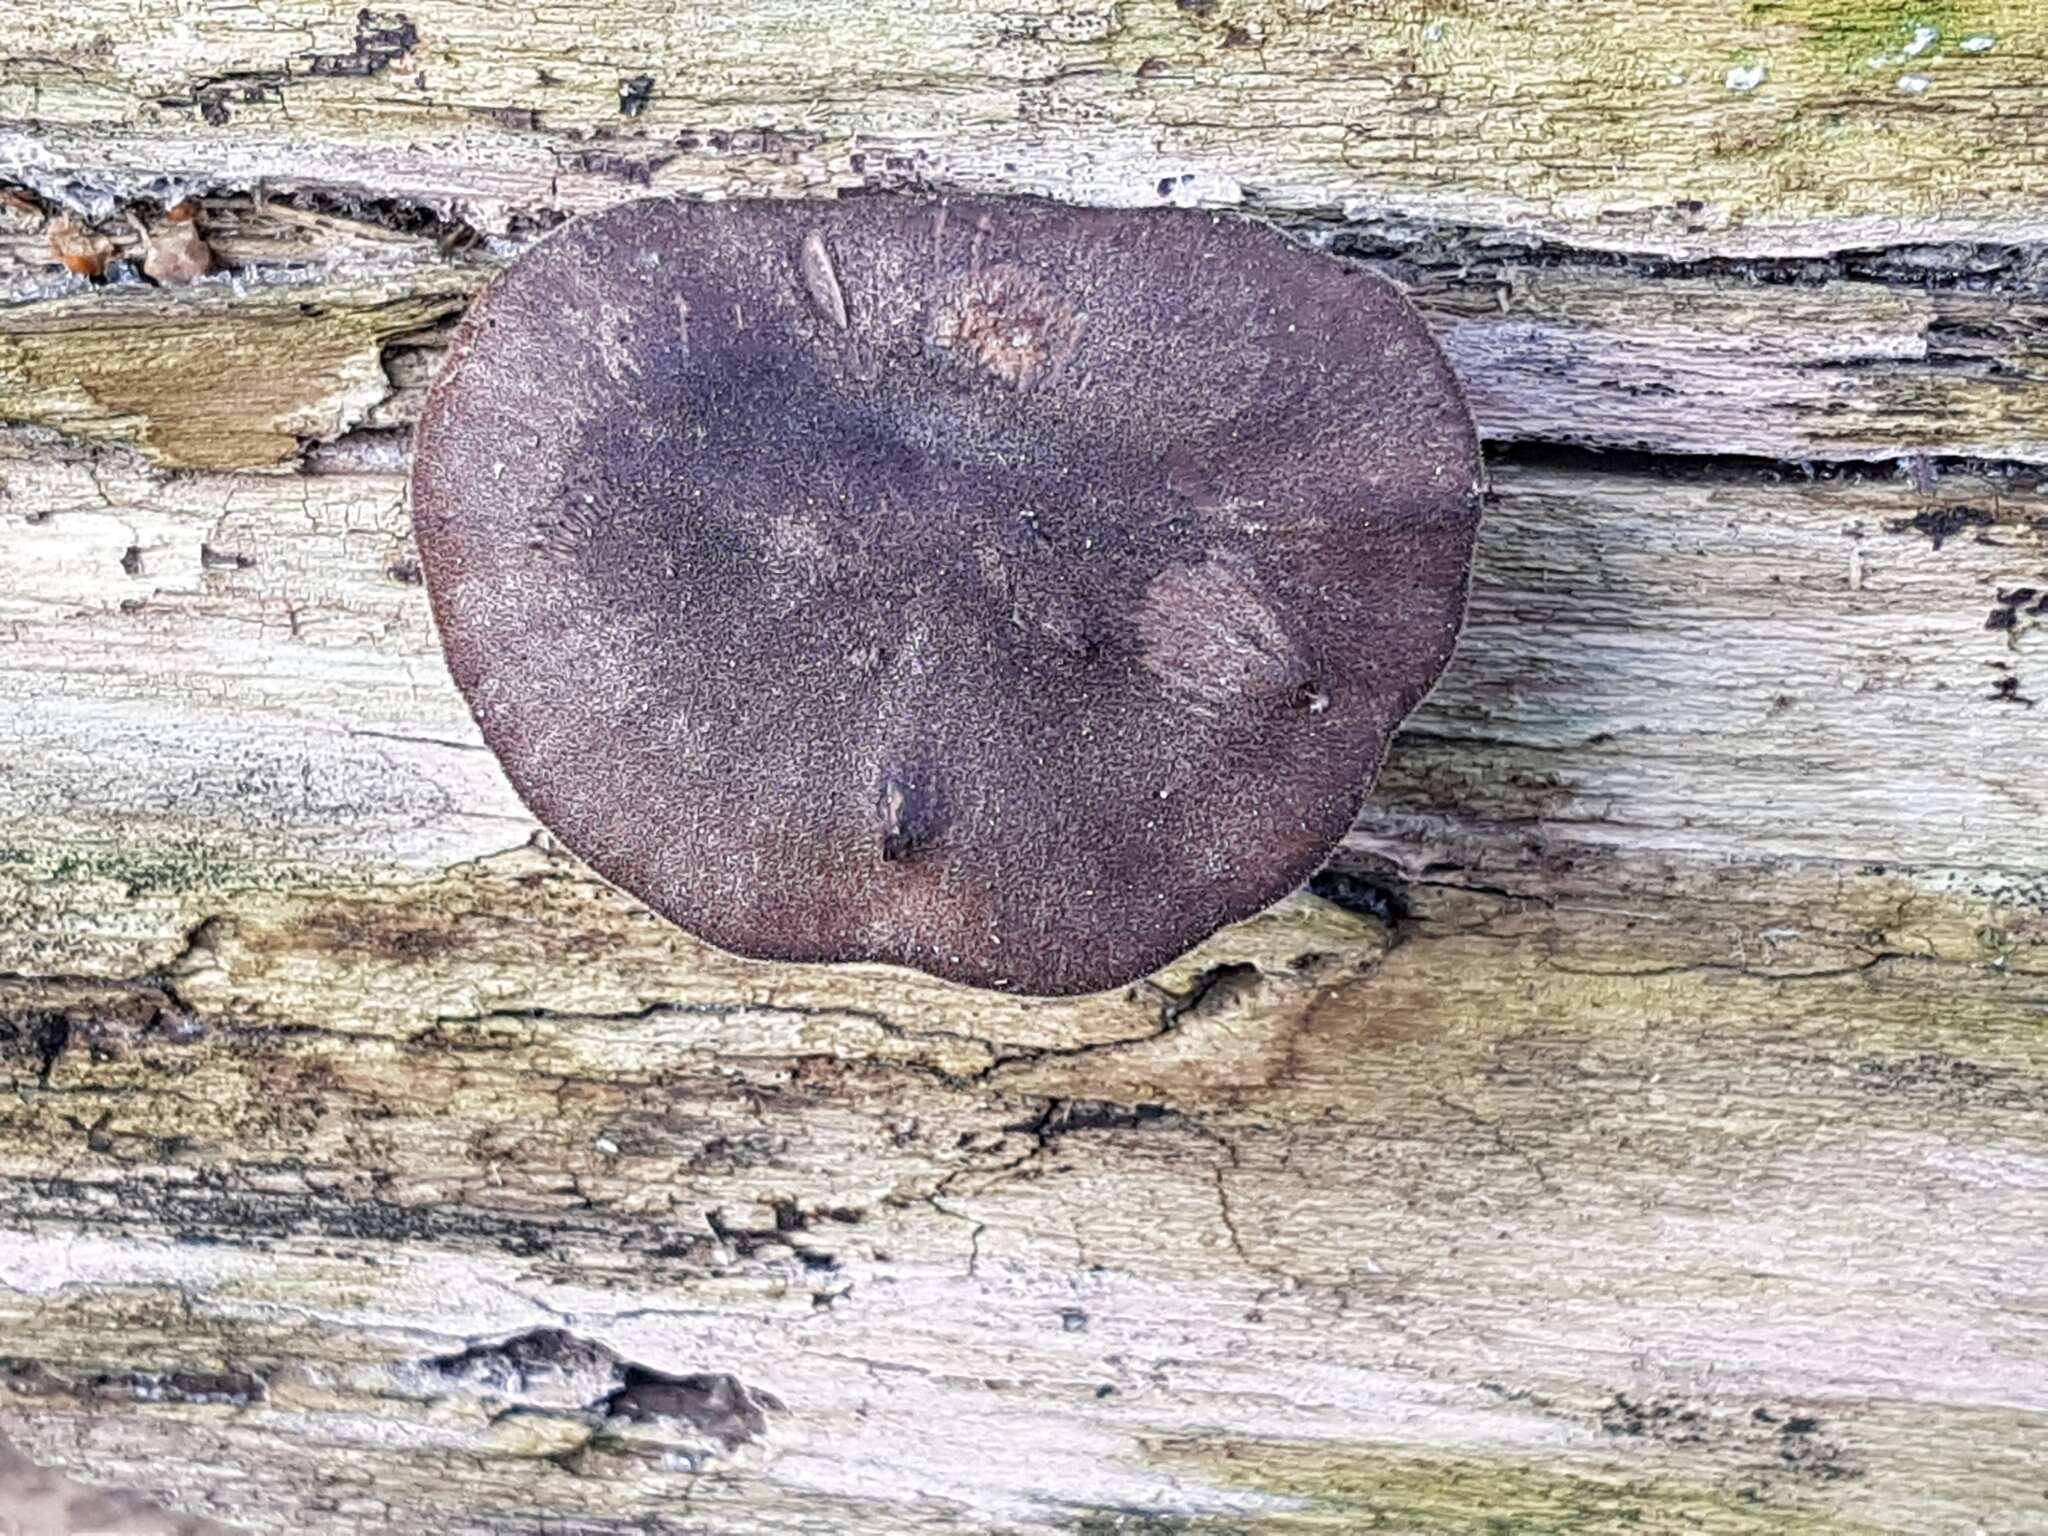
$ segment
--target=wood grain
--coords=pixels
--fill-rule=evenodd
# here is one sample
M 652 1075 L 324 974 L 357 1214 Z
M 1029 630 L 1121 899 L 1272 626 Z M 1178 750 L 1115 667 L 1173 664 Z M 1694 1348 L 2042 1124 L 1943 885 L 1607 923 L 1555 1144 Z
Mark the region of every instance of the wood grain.
M 2033 1315 L 2048 1103 L 2048 887 L 2030 667 L 2035 600 L 1998 603 L 2048 566 L 2034 494 L 2018 483 L 1784 478 L 1499 466 L 1467 645 L 1398 751 L 1335 881 L 1217 942 L 1153 985 L 1066 1004 L 987 998 L 898 973 L 752 966 L 695 946 L 549 852 L 476 742 L 433 649 L 394 474 L 173 475 L 28 437 L 10 440 L 6 561 L 31 579 L 8 603 L 5 933 L 7 1328 L 36 1346 L 10 1367 L 28 1449 L 232 1522 L 364 1531 L 394 1520 L 489 1532 L 687 1518 L 735 1531 L 811 1520 L 866 1529 L 1101 1528 L 1122 1509 L 1203 1529 L 1346 1530 L 1372 1516 L 1435 1530 L 1502 1509 L 1569 1529 L 2026 1529 L 2047 1340 Z M 722 1375 L 781 1406 L 729 1446 L 716 1413 L 635 1419 L 614 1398 L 645 1374 Z M 577 1370 L 453 1379 L 439 1360 L 540 1329 L 563 1329 Z
M 442 0 L 358 13 L 306 1 L 201 10 L 87 0 L 27 15 L 0 70 L 0 149 L 45 188 L 308 185 L 461 208 L 495 230 L 543 208 L 584 208 L 634 189 L 796 192 L 935 179 L 966 188 L 1132 204 L 1172 200 L 1531 229 L 1581 246 L 1687 255 L 1808 254 L 1924 240 L 2037 241 L 2046 233 L 2041 129 L 2048 36 L 2033 0 L 1943 0 L 1913 9 L 1882 0 L 1590 0 L 1563 10 L 1546 3 L 1388 5 L 1377 0 L 968 0 L 858 7 L 791 1 L 739 10 L 638 0 L 571 0 L 536 11 Z
M 0 78 L 0 792 L 0 1429 L 35 1461 L 245 1530 L 507 1536 L 784 1532 L 1336 1533 L 2033 1532 L 2048 1512 L 2048 1238 L 2048 495 L 2042 491 L 2047 33 L 2033 0 L 1589 0 L 1581 5 L 1238 0 L 750 6 L 179 6 L 80 0 L 13 18 Z M 439 659 L 408 533 L 405 439 L 451 320 L 488 275 L 566 214 L 649 192 L 819 196 L 935 187 L 1235 209 L 1400 277 L 1459 364 L 1494 452 L 1467 637 L 1330 872 L 1138 987 L 1055 1003 L 977 995 L 902 972 L 741 963 L 656 922 L 549 844 L 483 750 Z M 133 278 L 142 233 L 189 201 L 222 270 L 182 289 Z M 47 242 L 64 210 L 122 248 L 103 287 L 60 273 Z
M 226 1528 L 207 1521 L 171 1515 L 139 1498 L 89 1487 L 35 1466 L 0 1440 L 0 1536 L 65 1536 L 88 1532 L 98 1536 L 223 1536 Z
M 2028 478 L 1945 476 L 1931 495 L 1898 478 L 1502 465 L 1478 559 L 1472 614 L 1452 671 L 1405 731 L 1377 801 L 1477 821 L 1568 826 L 1585 839 L 1705 859 L 1748 853 L 1935 866 L 2031 868 L 2039 855 L 2023 832 L 2048 815 L 2034 703 L 2048 688 L 2036 651 L 2048 633 L 2048 497 Z M 0 670 L 14 793 L 0 832 L 23 866 L 90 849 L 139 914 L 152 887 L 194 878 L 176 865 L 223 862 L 223 877 L 290 879 L 313 865 L 385 873 L 436 868 L 520 842 L 532 827 L 480 743 L 442 666 L 410 548 L 402 475 L 395 469 L 287 476 L 167 474 L 18 437 L 3 446 L 6 561 L 21 581 L 0 603 L 13 643 Z
M 1464 377 L 1484 436 L 1494 442 L 1552 442 L 1691 455 L 1739 455 L 1811 463 L 1945 456 L 2048 462 L 2048 305 L 2024 258 L 1994 261 L 1977 286 L 1906 286 L 1907 258 L 1896 253 L 1867 265 L 1796 263 L 1765 283 L 1743 274 L 1688 276 L 1666 265 L 1616 268 L 1458 230 L 1418 242 L 1293 220 L 1293 237 L 1367 261 L 1406 286 Z M 202 214 L 224 269 L 191 288 L 154 290 L 131 284 L 100 293 L 53 265 L 43 219 L 21 218 L 12 243 L 0 239 L 0 281 L 10 272 L 21 301 L 0 311 L 0 413 L 98 439 L 131 442 L 164 466 L 229 469 L 277 464 L 359 425 L 410 427 L 453 316 L 504 259 L 478 247 L 441 259 L 445 230 L 414 233 L 244 198 L 212 198 Z

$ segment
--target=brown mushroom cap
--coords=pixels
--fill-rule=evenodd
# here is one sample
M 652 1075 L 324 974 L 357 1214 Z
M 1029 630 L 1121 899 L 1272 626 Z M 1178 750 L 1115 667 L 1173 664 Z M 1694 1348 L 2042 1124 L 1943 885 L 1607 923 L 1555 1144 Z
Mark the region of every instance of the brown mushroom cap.
M 982 986 L 1040 995 L 1092 991 L 1133 980 L 1292 890 L 1324 861 L 1350 825 L 1396 727 L 1446 666 L 1461 619 L 1479 511 L 1477 438 L 1452 373 L 1415 312 L 1387 282 L 1244 221 L 1201 213 L 1090 211 L 1033 202 L 865 198 L 829 204 L 638 202 L 570 222 L 494 279 L 465 320 L 420 425 L 412 500 L 425 573 L 450 666 L 486 738 L 533 812 L 598 873 L 690 931 L 738 954 L 787 960 L 895 962 Z

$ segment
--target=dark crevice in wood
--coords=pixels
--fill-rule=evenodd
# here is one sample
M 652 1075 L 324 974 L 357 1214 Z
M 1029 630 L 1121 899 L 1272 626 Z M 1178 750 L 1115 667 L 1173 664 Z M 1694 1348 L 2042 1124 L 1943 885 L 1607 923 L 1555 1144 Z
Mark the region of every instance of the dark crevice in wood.
M 1713 279 L 1762 285 L 1819 287 L 1842 282 L 2040 298 L 2048 294 L 2048 245 L 1956 242 L 1949 244 L 1914 243 L 1847 250 L 1824 256 L 1680 258 L 1571 245 L 1507 229 L 1401 220 L 1326 220 L 1276 215 L 1271 221 L 1280 228 L 1324 242 L 1338 254 L 1369 261 L 1389 261 L 1420 269 L 1454 269 L 1495 264 L 1525 269 L 1560 268 L 1597 269 L 1641 280 Z
M 1695 454 L 1636 449 L 1602 448 L 1551 439 L 1513 439 L 1487 442 L 1485 456 L 1489 469 L 1540 469 L 1587 475 L 1605 474 L 1696 481 L 1833 482 L 1914 481 L 1928 494 L 1945 478 L 1966 477 L 2002 482 L 2014 495 L 2030 493 L 2048 483 L 2048 467 L 2021 461 L 1916 455 L 1897 459 L 1829 459 L 1789 460 L 1749 454 Z M 399 474 L 410 472 L 411 428 L 356 428 L 332 440 L 310 445 L 301 466 L 313 474 L 381 472 Z
M 1999 482 L 2015 495 L 2029 493 L 2048 483 L 2048 467 L 2021 461 L 1918 455 L 1888 459 L 1850 458 L 1787 460 L 1752 454 L 1702 454 L 1594 447 L 1546 438 L 1488 442 L 1485 457 L 1489 469 L 1548 470 L 1579 475 L 1606 474 L 1691 481 L 1860 483 L 1874 481 L 1909 481 L 1930 496 L 1944 479 L 1962 477 Z

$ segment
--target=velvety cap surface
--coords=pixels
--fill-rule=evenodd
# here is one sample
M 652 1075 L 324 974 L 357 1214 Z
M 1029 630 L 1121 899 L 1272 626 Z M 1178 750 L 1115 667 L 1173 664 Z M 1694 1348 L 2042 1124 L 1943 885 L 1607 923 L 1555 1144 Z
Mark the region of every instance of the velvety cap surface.
M 690 931 L 736 953 L 786 960 L 882 960 L 989 987 L 1043 994 L 1090 991 L 1130 981 L 1290 891 L 1325 859 L 1351 823 L 1394 729 L 1447 664 L 1460 621 L 1479 510 L 1476 435 L 1449 368 L 1410 305 L 1387 283 L 1245 221 L 1200 213 L 1091 211 L 1031 202 L 864 197 L 836 203 L 632 203 L 568 223 L 494 279 L 466 318 L 419 427 L 412 509 L 448 662 L 488 741 L 533 812 L 599 873 Z

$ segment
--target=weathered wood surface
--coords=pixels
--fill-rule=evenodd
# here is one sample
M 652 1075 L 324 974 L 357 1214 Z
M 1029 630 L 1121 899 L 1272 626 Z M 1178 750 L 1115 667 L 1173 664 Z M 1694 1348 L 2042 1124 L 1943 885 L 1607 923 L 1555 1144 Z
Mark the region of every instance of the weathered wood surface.
M 1878 253 L 1859 262 L 1793 262 L 1770 267 L 1768 283 L 1678 275 L 1667 264 L 1613 268 L 1506 237 L 1486 240 L 1458 230 L 1406 241 L 1376 229 L 1288 220 L 1295 236 L 1368 259 L 1409 288 L 1467 381 L 1487 439 L 1811 461 L 1929 455 L 2048 462 L 2048 288 L 2031 252 L 1991 252 L 1977 260 L 1969 285 L 1927 283 L 1933 253 Z M 406 233 L 239 196 L 208 200 L 205 218 L 226 270 L 181 293 L 132 286 L 101 292 L 51 266 L 40 219 L 17 215 L 12 239 L 0 237 L 0 282 L 25 302 L 0 310 L 0 414 L 100 440 L 133 442 L 166 467 L 237 468 L 289 462 L 305 439 L 327 440 L 352 427 L 409 425 L 451 319 L 502 259 L 478 247 L 438 261 L 445 229 Z
M 391 13 L 79 3 L 16 19 L 0 72 L 0 159 L 45 205 L 1 209 L 0 455 L 0 1428 L 38 1460 L 252 1530 L 383 1531 L 2034 1531 L 2048 1513 L 2048 528 L 2042 115 L 2048 35 L 2030 3 L 1197 4 L 929 8 L 422 5 Z M 404 437 L 451 317 L 519 243 L 566 211 L 653 189 L 809 194 L 925 182 L 1103 200 L 1227 203 L 1396 271 L 1435 319 L 1498 451 L 1469 634 L 1329 880 L 1130 991 L 1058 1004 L 982 996 L 887 970 L 810 971 L 732 961 L 651 920 L 546 844 L 480 746 L 439 661 L 406 531 Z M 49 262 L 44 209 L 64 200 L 118 237 L 188 195 L 227 270 L 189 288 L 90 287 Z
M 0 1440 L 0 1536 L 69 1536 L 75 1532 L 88 1532 L 98 1536 L 221 1536 L 227 1528 L 199 1517 L 175 1515 L 132 1493 L 92 1487 L 33 1464 Z
M 366 11 L 301 1 L 204 7 L 84 1 L 36 7 L 14 26 L 0 87 L 0 151 L 47 184 L 71 178 L 126 192 L 275 180 L 468 209 L 495 228 L 537 208 L 590 207 L 634 190 L 803 192 L 852 187 L 877 177 L 1135 203 L 1167 198 L 1528 228 L 1578 245 L 1690 255 L 1807 252 L 1925 240 L 2037 240 L 2048 234 L 2047 20 L 2031 0 L 1602 0 L 1469 4 L 1454 0 L 943 0 L 853 8 L 796 0 L 741 8 L 649 0 L 567 0 L 538 8 L 445 1 Z

